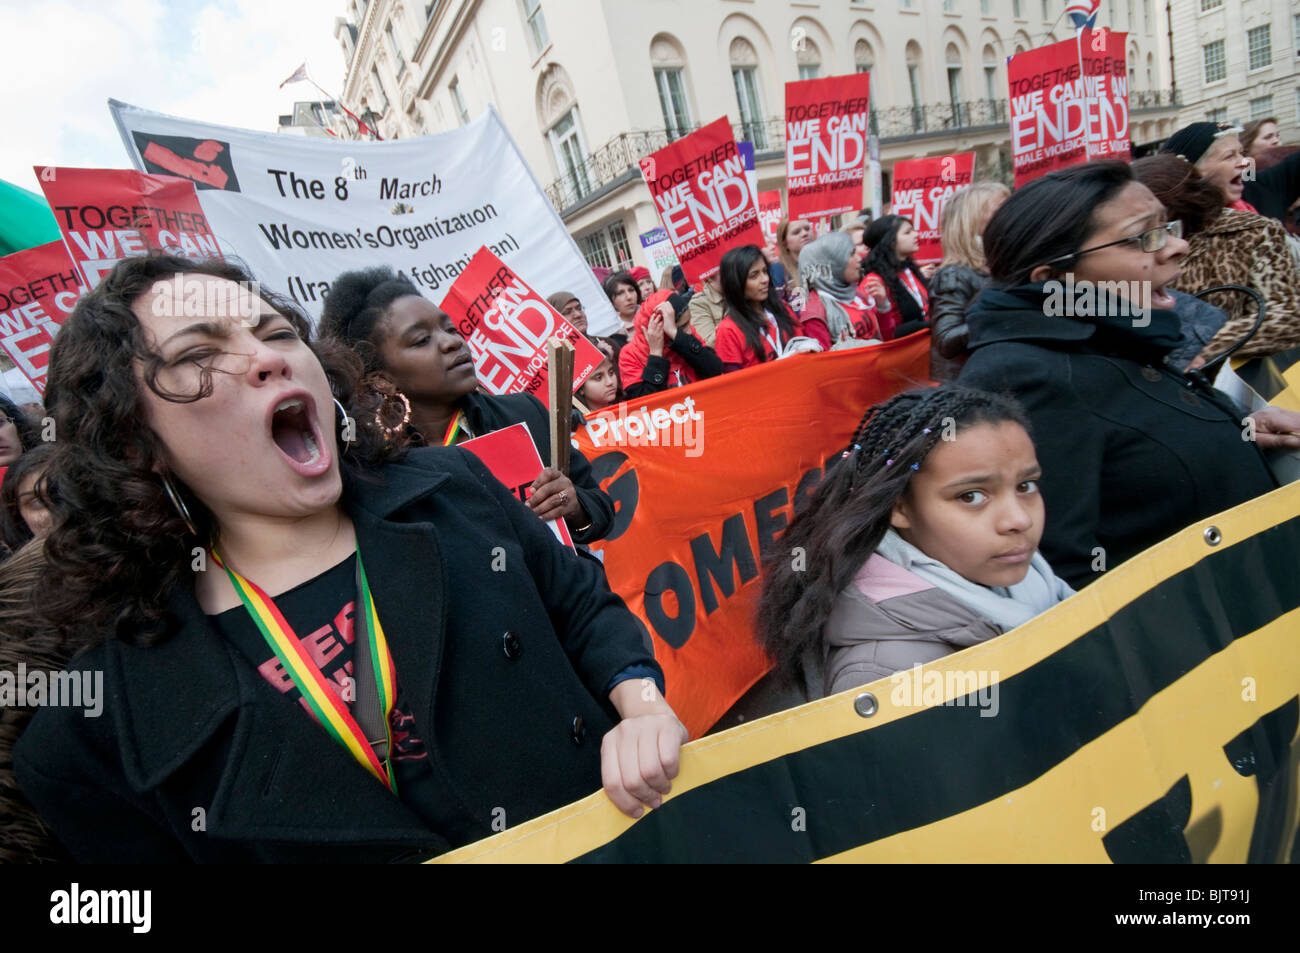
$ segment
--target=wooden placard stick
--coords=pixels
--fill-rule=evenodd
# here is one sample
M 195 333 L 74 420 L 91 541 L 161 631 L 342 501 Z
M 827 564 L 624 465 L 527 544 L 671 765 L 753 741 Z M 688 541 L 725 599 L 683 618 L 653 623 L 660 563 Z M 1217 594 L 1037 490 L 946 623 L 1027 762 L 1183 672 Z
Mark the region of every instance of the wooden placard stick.
M 551 466 L 567 476 L 569 471 L 573 388 L 574 347 L 567 341 L 553 336 L 547 343 L 548 373 L 548 389 L 550 422 Z

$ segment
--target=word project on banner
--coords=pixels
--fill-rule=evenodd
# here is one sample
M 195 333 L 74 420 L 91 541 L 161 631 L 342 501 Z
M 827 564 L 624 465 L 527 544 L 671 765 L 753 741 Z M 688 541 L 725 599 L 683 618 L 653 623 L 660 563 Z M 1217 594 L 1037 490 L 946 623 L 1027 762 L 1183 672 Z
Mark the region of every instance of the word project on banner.
M 785 83 L 786 160 L 788 217 L 815 220 L 862 208 L 869 125 L 869 74 L 863 73 Z
M 892 200 L 894 213 L 909 219 L 917 233 L 919 248 L 913 258 L 919 264 L 941 261 L 942 255 L 940 223 L 943 206 L 952 195 L 971 184 L 975 157 L 973 151 L 959 154 L 911 160 L 900 160 L 894 165 Z
M 596 477 L 615 502 L 615 523 L 606 539 L 591 546 L 601 550 L 610 586 L 649 630 L 657 659 L 666 672 L 669 701 L 694 738 L 708 730 L 771 666 L 754 637 L 753 614 L 761 587 L 761 560 L 792 517 L 795 502 L 815 489 L 828 462 L 837 459 L 867 407 L 929 380 L 929 334 L 919 334 L 878 346 L 792 357 L 607 408 L 592 415 L 574 434 Z
M 199 203 L 193 182 L 170 175 L 155 175 L 126 170 L 35 167 L 36 174 L 62 234 L 65 245 L 87 288 L 93 288 L 121 259 L 161 251 L 187 258 L 203 259 L 223 257 L 223 252 Z
M 1104 30 L 1085 30 L 1077 37 L 1010 57 L 1007 70 L 1010 95 L 1010 125 L 1015 187 L 1022 185 L 1049 172 L 1095 158 L 1129 159 L 1128 84 L 1124 46 L 1127 33 Z
M 639 165 L 688 282 L 694 284 L 717 273 L 722 255 L 733 246 L 749 244 L 763 245 L 757 210 L 745 168 L 728 120 L 723 117 L 641 159 Z
M 406 277 L 431 301 L 443 296 L 480 247 L 487 247 L 523 278 L 546 293 L 567 289 L 584 301 L 592 334 L 613 333 L 619 320 L 573 240 L 493 108 L 467 124 L 449 132 L 408 139 L 373 142 L 300 137 L 250 131 L 177 118 L 110 100 L 110 108 L 132 161 L 139 170 L 185 176 L 194 181 L 202 207 L 227 253 L 239 256 L 263 284 L 290 295 L 316 320 L 331 282 L 345 271 L 386 265 Z
M 48 354 L 53 337 L 71 311 L 83 289 L 78 271 L 61 242 L 55 241 L 0 258 L 0 346 L 40 395 L 44 395 L 48 366 Z
M 526 423 L 521 422 L 458 444 L 458 448 L 472 452 L 507 489 L 523 503 L 528 499 L 530 486 L 545 467 Z M 561 518 L 547 521 L 548 526 L 560 542 L 572 549 L 576 549 L 566 523 Z
M 481 248 L 462 271 L 441 305 L 468 343 L 479 382 L 492 394 L 529 393 L 548 404 L 548 372 L 546 344 L 553 337 L 561 337 L 575 346 L 573 388 L 575 392 L 605 357 L 593 345 L 517 274 L 487 248 Z

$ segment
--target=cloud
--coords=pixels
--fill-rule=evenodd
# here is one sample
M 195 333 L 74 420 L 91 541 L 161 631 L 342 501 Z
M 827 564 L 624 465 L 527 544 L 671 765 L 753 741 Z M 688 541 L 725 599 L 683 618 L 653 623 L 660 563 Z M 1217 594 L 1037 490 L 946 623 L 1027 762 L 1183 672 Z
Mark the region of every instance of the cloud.
M 9 40 L 0 68 L 0 87 L 7 92 L 9 121 L 0 158 L 0 178 L 39 192 L 32 165 L 127 168 L 126 153 L 106 105 L 109 97 L 185 118 L 274 132 L 279 115 L 290 111 L 294 101 L 321 98 L 308 83 L 277 86 L 306 60 L 314 79 L 333 94 L 340 90 L 345 69 L 341 49 L 333 34 L 334 10 L 316 0 L 214 0 L 198 6 L 167 0 L 117 0 L 111 6 L 86 0 L 18 3 L 6 0 L 0 10 L 0 35 Z

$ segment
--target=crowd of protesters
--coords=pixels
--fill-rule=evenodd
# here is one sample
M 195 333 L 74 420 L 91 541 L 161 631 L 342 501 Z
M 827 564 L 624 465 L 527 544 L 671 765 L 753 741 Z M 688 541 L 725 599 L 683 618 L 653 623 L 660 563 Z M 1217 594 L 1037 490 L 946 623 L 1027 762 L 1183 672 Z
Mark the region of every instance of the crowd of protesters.
M 187 321 L 170 279 L 181 276 L 234 303 L 249 275 L 235 265 L 156 256 L 124 259 L 81 299 L 54 341 L 43 414 L 58 439 L 42 442 L 32 415 L 0 399 L 4 566 L 0 573 L 0 668 L 26 664 L 104 674 L 112 716 L 93 720 L 70 708 L 0 708 L 0 859 L 283 861 L 414 859 L 444 852 L 602 789 L 633 818 L 669 794 L 686 736 L 648 639 L 587 547 L 611 535 L 616 507 L 576 449 L 568 473 L 546 466 L 520 500 L 456 444 L 522 421 L 549 461 L 548 411 L 535 397 L 485 394 L 455 322 L 390 269 L 346 272 L 334 281 L 316 332 L 292 302 L 263 289 L 252 317 Z M 1176 132 L 1160 155 L 1133 163 L 1095 161 L 1046 175 L 1015 191 L 988 181 L 955 194 L 942 211 L 943 261 L 920 264 L 913 223 L 893 214 L 839 229 L 802 220 L 780 222 L 773 245 L 728 248 L 715 275 L 692 289 L 676 268 L 656 282 L 645 268 L 614 272 L 602 284 L 620 327 L 592 340 L 605 357 L 576 395 L 582 414 L 798 355 L 868 346 L 929 332 L 933 385 L 871 407 L 768 557 L 753 632 L 803 700 L 851 688 L 995 637 L 1039 614 L 1183 526 L 1276 488 L 1275 458 L 1300 449 L 1300 413 L 1238 404 L 1214 386 L 1229 354 L 1262 357 L 1300 347 L 1300 267 L 1287 232 L 1300 191 L 1300 152 L 1284 152 L 1264 121 L 1248 133 L 1203 122 Z M 1122 295 L 1062 313 L 1050 301 L 1067 278 L 1075 288 L 1118 287 Z M 548 301 L 585 335 L 589 302 L 560 289 Z M 561 547 L 544 522 L 563 519 L 578 549 Z M 1196 291 L 1237 285 L 1203 301 Z

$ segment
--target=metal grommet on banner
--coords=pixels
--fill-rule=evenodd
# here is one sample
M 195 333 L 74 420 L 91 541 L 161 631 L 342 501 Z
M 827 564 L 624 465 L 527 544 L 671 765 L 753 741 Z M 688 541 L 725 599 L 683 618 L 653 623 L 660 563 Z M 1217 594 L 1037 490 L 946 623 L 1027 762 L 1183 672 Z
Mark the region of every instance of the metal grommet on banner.
M 1203 536 L 1207 544 L 1211 546 L 1217 546 L 1222 540 L 1222 535 L 1219 529 L 1215 526 L 1210 526 L 1205 529 Z
M 865 718 L 870 717 L 875 714 L 878 708 L 877 700 L 873 694 L 869 692 L 865 692 L 860 694 L 855 698 L 853 703 L 855 711 L 858 715 Z

